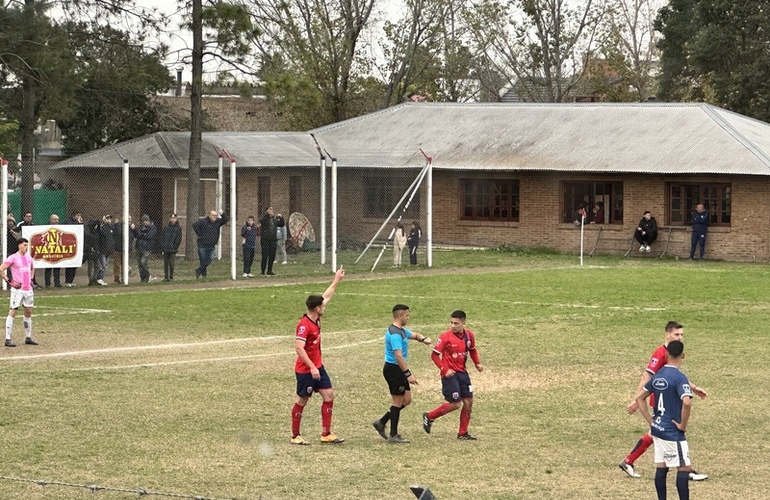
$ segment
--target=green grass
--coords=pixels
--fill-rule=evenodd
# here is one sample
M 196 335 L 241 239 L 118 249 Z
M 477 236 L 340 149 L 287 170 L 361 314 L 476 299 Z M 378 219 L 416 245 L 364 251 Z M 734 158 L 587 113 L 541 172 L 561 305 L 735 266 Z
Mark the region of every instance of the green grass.
M 576 257 L 544 252 L 501 249 L 487 251 L 435 251 L 435 269 L 389 269 L 389 251 L 374 274 L 369 272 L 374 259 L 354 266 L 352 253 L 339 257 L 348 271 L 323 319 L 324 359 L 337 393 L 333 429 L 348 441 L 337 447 L 317 444 L 321 400 L 314 396 L 305 412 L 303 435 L 315 443 L 308 447 L 289 446 L 289 416 L 294 390 L 292 335 L 307 294 L 323 292 L 331 277 L 329 268 L 309 261 L 277 267 L 278 279 L 216 281 L 228 274 L 225 263 L 215 264 L 208 282 L 178 277 L 179 284 L 45 290 L 36 295 L 34 328 L 39 347 L 22 346 L 0 352 L 0 451 L 0 476 L 224 498 L 412 498 L 408 484 L 428 485 L 438 498 L 562 499 L 654 497 L 652 450 L 636 462 L 643 479 L 628 479 L 616 466 L 646 429 L 642 417 L 624 413 L 650 354 L 662 341 L 665 322 L 673 318 L 685 324 L 686 373 L 711 396 L 695 403 L 688 433 L 694 465 L 712 476 L 704 483 L 691 484 L 693 499 L 763 499 L 770 474 L 764 438 L 770 429 L 767 413 L 770 397 L 761 389 L 769 383 L 770 266 L 757 264 L 703 263 L 599 257 L 579 268 Z M 382 374 L 382 335 L 397 301 L 411 305 L 411 328 L 434 338 L 448 327 L 449 312 L 460 307 L 468 312 L 468 327 L 476 332 L 484 373 L 471 372 L 476 396 L 471 430 L 480 441 L 457 442 L 458 412 L 437 420 L 430 436 L 421 431 L 420 414 L 441 403 L 440 384 L 426 347 L 413 343 L 409 362 L 420 384 L 413 389 L 414 403 L 402 412 L 400 431 L 412 444 L 401 446 L 387 445 L 369 425 L 390 406 Z M 89 490 L 0 479 L 0 498 L 136 498 L 137 494 Z M 13 339 L 22 340 L 21 322 L 17 320 Z M 671 474 L 669 498 L 677 497 Z M 182 262 L 182 273 L 193 268 Z

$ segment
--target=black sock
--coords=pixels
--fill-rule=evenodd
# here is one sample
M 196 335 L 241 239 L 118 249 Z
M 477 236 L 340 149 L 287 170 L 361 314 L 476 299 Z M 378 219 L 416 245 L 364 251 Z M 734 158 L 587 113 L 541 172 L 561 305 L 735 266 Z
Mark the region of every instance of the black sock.
M 680 500 L 689 500 L 689 471 L 681 471 L 677 472 L 676 485 Z
M 655 487 L 657 492 L 658 500 L 666 500 L 667 492 L 666 479 L 668 472 L 668 467 L 660 467 L 656 468 L 655 481 L 654 479 Z
M 389 421 L 391 417 L 390 410 L 388 410 L 379 420 L 382 425 L 385 425 Z
M 398 434 L 398 426 L 400 415 L 401 407 L 391 406 L 390 411 L 390 417 L 391 425 L 390 436 L 394 436 Z

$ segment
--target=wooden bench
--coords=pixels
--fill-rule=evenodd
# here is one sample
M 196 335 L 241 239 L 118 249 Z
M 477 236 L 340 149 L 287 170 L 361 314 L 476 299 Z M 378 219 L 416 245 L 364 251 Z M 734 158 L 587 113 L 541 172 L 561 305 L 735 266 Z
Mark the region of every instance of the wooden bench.
M 613 250 L 617 250 L 618 243 L 622 242 L 624 248 L 628 245 L 624 255 L 626 258 L 632 255 L 633 248 L 639 244 L 634 237 L 635 231 L 631 233 L 630 240 L 622 233 L 615 231 L 605 230 L 602 224 L 598 229 L 594 246 L 588 256 L 594 256 L 599 249 L 600 245 L 609 243 Z M 688 226 L 661 226 L 659 229 L 659 237 L 655 242 L 659 244 L 663 242 L 663 249 L 659 252 L 658 258 L 662 258 L 668 254 L 673 244 L 677 244 L 687 246 L 688 242 L 687 238 L 681 241 L 673 241 L 672 236 L 676 233 L 681 232 L 686 234 L 688 230 Z

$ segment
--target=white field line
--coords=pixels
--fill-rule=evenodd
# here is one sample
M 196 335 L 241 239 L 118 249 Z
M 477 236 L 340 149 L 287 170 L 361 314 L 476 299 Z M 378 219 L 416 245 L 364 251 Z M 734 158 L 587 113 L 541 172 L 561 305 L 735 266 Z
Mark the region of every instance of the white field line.
M 261 358 L 288 356 L 295 356 L 296 352 L 292 350 L 279 353 L 261 354 L 239 356 L 208 358 L 150 363 L 114 366 L 103 366 L 80 368 L 65 370 L 71 372 L 92 371 L 126 370 L 130 369 L 159 367 L 200 363 L 208 363 L 236 361 Z M 382 339 L 378 338 L 359 342 L 330 347 L 325 347 L 324 351 L 345 349 L 376 342 L 382 342 Z
M 514 305 L 526 305 L 552 307 L 568 308 L 607 309 L 616 310 L 647 311 L 665 311 L 665 308 L 647 307 L 604 306 L 587 304 L 551 303 L 523 301 L 514 301 L 502 299 L 498 299 L 474 297 L 470 299 L 467 297 L 459 297 L 455 298 L 446 296 L 419 296 L 404 294 L 395 295 L 358 293 L 354 293 L 336 292 L 336 295 L 360 296 L 384 298 L 385 297 L 402 299 L 403 300 L 408 298 L 415 299 L 428 300 L 455 301 L 459 302 L 466 301 L 479 301 L 490 302 Z
M 93 355 L 94 354 L 109 354 L 122 352 L 141 351 L 172 349 L 195 348 L 205 346 L 248 342 L 255 341 L 264 341 L 282 339 L 288 340 L 294 337 L 290 335 L 279 335 L 281 336 L 255 337 L 184 343 L 163 344 L 151 345 L 120 347 L 75 351 L 8 357 L 0 357 L 0 361 L 11 361 L 37 359 L 56 358 Z M 378 331 L 381 329 L 362 329 L 360 330 L 342 331 L 325 333 L 325 336 Z M 385 327 L 382 330 L 384 335 Z
M 59 316 L 63 315 L 86 314 L 99 314 L 112 313 L 113 311 L 109 309 L 78 308 L 64 308 L 44 306 L 35 306 L 35 310 L 34 317 Z M 47 312 L 42 313 L 36 312 L 42 309 L 45 310 L 53 310 L 57 312 L 45 313 Z

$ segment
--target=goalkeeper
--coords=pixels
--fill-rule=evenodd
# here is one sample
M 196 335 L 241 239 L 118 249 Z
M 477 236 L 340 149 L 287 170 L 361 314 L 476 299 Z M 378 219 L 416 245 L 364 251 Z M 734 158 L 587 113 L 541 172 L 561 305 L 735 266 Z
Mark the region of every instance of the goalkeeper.
M 34 273 L 34 261 L 28 253 L 29 241 L 25 238 L 20 238 L 18 242 L 18 251 L 7 258 L 0 266 L 0 276 L 11 288 L 10 308 L 5 327 L 5 347 L 16 347 L 12 341 L 11 336 L 16 312 L 20 306 L 24 306 L 24 314 L 23 323 L 26 336 L 25 341 L 26 345 L 39 345 L 31 338 L 32 326 L 31 314 L 34 303 L 32 280 Z M 6 274 L 6 270 L 10 270 L 13 280 Z

